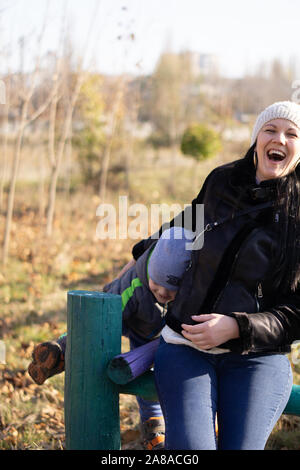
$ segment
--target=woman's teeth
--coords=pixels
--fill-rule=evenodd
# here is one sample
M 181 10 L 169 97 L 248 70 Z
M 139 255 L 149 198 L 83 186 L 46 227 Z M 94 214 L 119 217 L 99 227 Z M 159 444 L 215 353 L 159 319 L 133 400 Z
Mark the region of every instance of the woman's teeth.
M 280 150 L 271 150 L 267 152 L 267 155 L 270 160 L 276 161 L 280 161 L 284 160 L 285 156 L 284 152 L 278 151 Z

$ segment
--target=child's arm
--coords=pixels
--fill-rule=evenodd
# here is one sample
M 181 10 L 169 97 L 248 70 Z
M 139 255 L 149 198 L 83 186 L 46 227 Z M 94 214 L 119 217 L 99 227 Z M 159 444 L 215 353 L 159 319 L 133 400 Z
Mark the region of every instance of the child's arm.
M 131 259 L 122 269 L 118 275 L 117 275 L 116 279 L 120 279 L 123 274 L 127 271 L 133 266 L 134 266 L 136 262 L 135 259 Z

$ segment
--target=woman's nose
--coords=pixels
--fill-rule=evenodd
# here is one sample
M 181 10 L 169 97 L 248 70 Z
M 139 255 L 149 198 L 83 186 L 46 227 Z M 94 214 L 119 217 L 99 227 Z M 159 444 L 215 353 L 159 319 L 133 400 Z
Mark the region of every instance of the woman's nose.
M 284 132 L 278 132 L 274 135 L 273 140 L 273 141 L 281 143 L 283 145 L 285 145 L 286 141 L 286 138 Z

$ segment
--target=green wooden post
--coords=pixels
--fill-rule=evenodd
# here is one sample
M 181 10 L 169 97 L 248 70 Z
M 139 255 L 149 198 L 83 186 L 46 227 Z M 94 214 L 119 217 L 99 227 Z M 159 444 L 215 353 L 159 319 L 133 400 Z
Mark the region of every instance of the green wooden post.
M 157 397 L 152 370 L 126 384 L 121 385 L 113 383 L 108 376 L 107 371 L 110 361 L 121 352 L 122 309 L 120 296 L 101 292 L 71 291 L 68 295 L 68 336 L 66 352 L 65 391 L 65 414 L 66 446 L 67 450 L 119 450 L 121 445 L 120 438 L 119 399 L 119 393 L 138 395 L 154 401 Z M 292 392 L 284 413 L 300 416 L 300 385 L 293 385 Z
M 138 395 L 148 400 L 158 400 L 157 392 L 154 381 L 154 375 L 152 371 L 148 371 L 143 374 L 132 381 L 125 384 L 120 385 L 116 384 L 120 393 L 125 394 Z M 293 415 L 300 416 L 300 385 L 293 384 L 292 391 L 290 397 L 285 409 L 284 408 L 283 414 Z
M 283 413 L 285 414 L 296 415 L 300 416 L 300 385 L 293 384 L 292 391 L 289 400 L 285 409 Z
M 66 351 L 65 396 L 65 414 L 66 446 L 67 450 L 120 450 L 119 392 L 117 386 L 110 381 L 106 374 L 107 365 L 112 358 L 120 353 L 121 347 L 121 323 L 122 319 L 121 296 L 96 292 L 72 291 L 68 293 L 68 312 L 67 316 L 68 336 Z
M 147 400 L 155 401 L 159 399 L 158 398 L 154 378 L 154 373 L 149 370 L 142 375 L 129 382 L 126 384 L 117 385 L 119 393 L 139 396 Z

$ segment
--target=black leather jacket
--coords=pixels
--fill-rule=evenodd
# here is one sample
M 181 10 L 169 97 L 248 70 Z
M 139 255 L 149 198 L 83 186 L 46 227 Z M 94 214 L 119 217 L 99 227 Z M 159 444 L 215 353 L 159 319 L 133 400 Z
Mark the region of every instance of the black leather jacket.
M 181 335 L 181 323 L 195 324 L 190 315 L 214 312 L 231 316 L 236 319 L 239 327 L 240 337 L 229 341 L 219 346 L 239 353 L 260 352 L 264 353 L 289 352 L 291 342 L 300 339 L 300 296 L 298 292 L 283 295 L 275 281 L 278 232 L 278 216 L 275 212 L 272 203 L 274 196 L 274 182 L 270 181 L 263 182 L 258 186 L 255 182 L 254 168 L 252 174 L 244 174 L 239 161 L 216 168 L 207 178 L 199 194 L 193 202 L 190 210 L 194 211 L 197 204 L 204 204 L 205 226 L 216 221 L 226 221 L 214 229 L 205 233 L 202 250 L 193 251 L 191 264 L 184 276 L 175 300 L 171 305 L 166 316 L 166 323 Z M 132 251 L 135 259 L 152 241 L 148 239 L 137 244 Z M 269 207 L 261 209 L 263 203 L 265 207 L 269 201 Z

